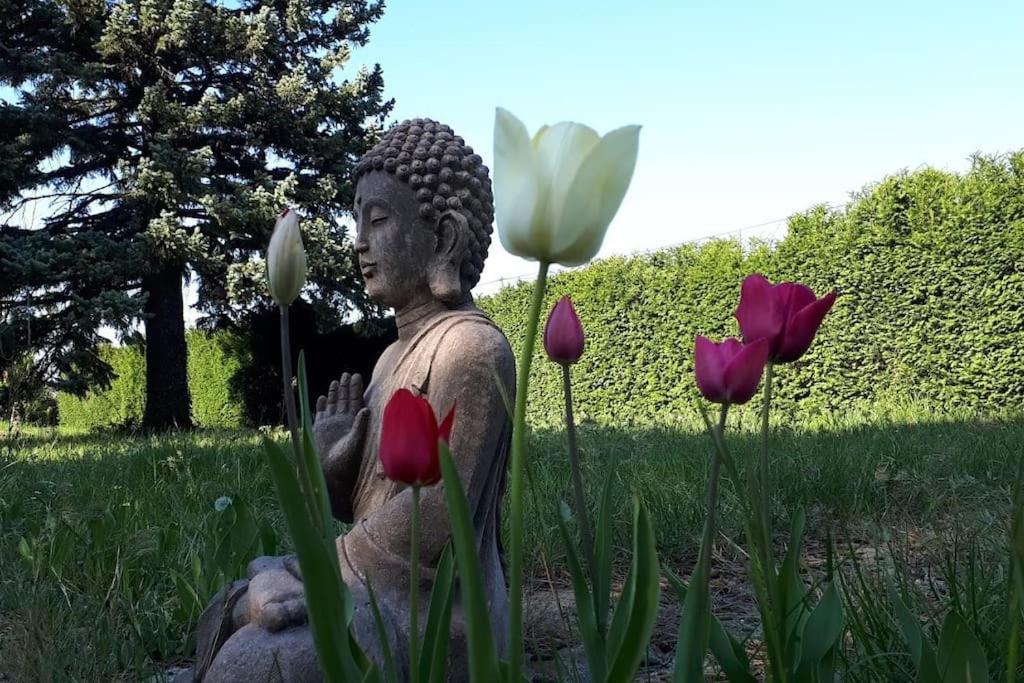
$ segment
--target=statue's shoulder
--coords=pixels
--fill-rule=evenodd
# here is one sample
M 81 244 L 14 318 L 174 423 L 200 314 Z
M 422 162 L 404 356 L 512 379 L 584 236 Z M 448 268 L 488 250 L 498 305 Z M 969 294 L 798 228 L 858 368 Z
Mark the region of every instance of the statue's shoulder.
M 467 361 L 476 361 L 470 364 L 493 368 L 514 367 L 514 355 L 505 334 L 498 325 L 479 309 L 470 309 L 465 311 L 452 311 L 441 332 L 443 337 L 438 346 L 437 361 L 443 363 L 449 362 L 464 367 L 468 365 Z

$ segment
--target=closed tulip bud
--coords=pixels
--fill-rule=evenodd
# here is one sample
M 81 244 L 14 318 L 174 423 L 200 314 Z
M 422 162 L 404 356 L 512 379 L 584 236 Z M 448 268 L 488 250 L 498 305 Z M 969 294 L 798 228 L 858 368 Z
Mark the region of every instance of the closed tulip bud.
M 808 350 L 824 318 L 835 302 L 836 296 L 834 290 L 818 300 L 810 288 L 800 283 L 786 282 L 773 285 L 761 274 L 753 274 L 743 280 L 740 302 L 735 314 L 744 341 L 749 342 L 767 338 L 769 344 L 769 359 L 776 363 L 785 363 L 797 360 Z
M 544 347 L 549 358 L 554 362 L 565 365 L 577 362 L 583 354 L 585 342 L 583 329 L 579 318 L 569 297 L 562 297 L 551 310 L 544 329 Z
M 499 108 L 496 113 L 494 139 L 494 188 L 497 228 L 502 245 L 509 252 L 527 259 L 572 266 L 589 262 L 599 251 L 608 227 L 623 200 L 634 171 L 638 149 L 639 126 L 627 126 L 612 131 L 602 138 L 593 129 L 577 123 L 565 122 L 543 127 L 531 138 L 524 124 L 506 110 Z
M 291 304 L 298 296 L 306 280 L 307 262 L 299 227 L 299 219 L 297 213 L 290 209 L 285 209 L 277 219 L 267 252 L 267 274 L 268 286 L 271 296 L 279 305 L 286 306 Z
M 729 404 L 743 404 L 750 400 L 756 390 L 768 359 L 769 345 L 768 341 L 763 339 L 747 345 L 735 338 L 728 338 L 717 344 L 702 336 L 696 336 L 694 349 L 696 382 L 702 395 L 711 402 Z
M 411 486 L 428 486 L 437 483 L 441 477 L 439 458 L 439 439 L 449 443 L 455 410 L 454 404 L 439 427 L 432 407 L 428 401 L 403 388 L 396 391 L 385 407 L 382 418 L 379 455 L 385 475 L 388 479 Z

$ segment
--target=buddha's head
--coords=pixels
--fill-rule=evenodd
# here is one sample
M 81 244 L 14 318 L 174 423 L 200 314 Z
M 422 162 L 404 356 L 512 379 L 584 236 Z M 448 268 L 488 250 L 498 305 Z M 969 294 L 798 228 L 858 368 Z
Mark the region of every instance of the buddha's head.
M 479 155 L 448 127 L 428 119 L 412 119 L 393 126 L 358 163 L 353 174 L 356 185 L 354 212 L 357 232 L 355 246 L 368 294 L 378 304 L 399 309 L 428 295 L 452 307 L 470 300 L 470 292 L 479 280 L 490 245 L 494 213 L 492 189 L 488 171 Z

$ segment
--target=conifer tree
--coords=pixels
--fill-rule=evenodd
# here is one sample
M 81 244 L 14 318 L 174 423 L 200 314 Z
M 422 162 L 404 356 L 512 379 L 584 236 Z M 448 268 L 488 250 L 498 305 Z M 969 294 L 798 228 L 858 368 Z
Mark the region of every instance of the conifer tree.
M 145 426 L 158 429 L 190 424 L 182 293 L 183 278 L 195 278 L 201 308 L 213 319 L 230 318 L 256 304 L 263 292 L 263 266 L 258 254 L 265 248 L 276 212 L 287 204 L 301 209 L 316 302 L 335 314 L 366 306 L 341 219 L 352 198 L 348 169 L 375 140 L 392 103 L 383 99 L 381 67 L 349 69 L 350 51 L 368 41 L 368 27 L 382 15 L 382 2 L 322 0 L 0 0 L 0 283 L 0 364 L 33 353 L 40 380 L 81 394 L 90 384 L 107 382 L 110 371 L 95 352 L 103 325 L 128 335 L 139 320 L 144 327 L 147 364 Z

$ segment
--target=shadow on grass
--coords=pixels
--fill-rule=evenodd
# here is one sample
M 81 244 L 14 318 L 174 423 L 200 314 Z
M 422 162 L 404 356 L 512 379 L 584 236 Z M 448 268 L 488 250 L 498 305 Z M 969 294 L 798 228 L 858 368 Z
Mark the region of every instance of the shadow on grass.
M 172 575 L 187 575 L 218 496 L 238 496 L 286 537 L 260 447 L 260 436 L 254 431 L 196 431 L 159 437 L 119 432 L 70 435 L 28 434 L 14 445 L 4 444 L 0 496 L 0 614 L 18 626 L 0 623 L 0 672 L 17 681 L 46 675 L 79 680 L 107 680 L 130 672 L 133 678 L 152 674 L 164 665 L 191 655 L 190 635 L 197 615 L 182 610 Z M 778 428 L 770 439 L 776 531 L 784 529 L 791 512 L 801 506 L 809 513 L 809 536 L 821 538 L 825 529 L 959 526 L 980 537 L 1004 539 L 1016 462 L 1024 442 L 1024 417 L 943 420 L 923 413 L 916 422 L 853 425 L 818 431 Z M 704 486 L 711 444 L 705 434 L 691 428 L 612 428 L 583 424 L 579 433 L 589 500 L 594 504 L 605 477 L 612 472 L 615 545 L 627 548 L 632 495 L 641 497 L 651 512 L 663 560 L 685 567 L 694 554 L 704 514 Z M 559 565 L 561 552 L 555 524 L 559 501 L 568 498 L 568 470 L 563 431 L 538 429 L 531 437 L 526 509 L 529 558 Z M 757 458 L 757 435 L 744 430 L 728 437 L 742 470 Z M 721 508 L 723 533 L 740 538 L 734 486 L 725 483 Z M 102 537 L 88 534 L 91 519 L 109 514 L 113 520 Z M 66 526 L 75 542 L 55 552 L 54 540 Z M 24 556 L 24 538 L 32 558 Z
M 861 529 L 895 525 L 995 525 L 1001 530 L 1009 513 L 1012 486 L 1024 439 L 1024 416 L 962 420 L 924 416 L 929 420 L 911 424 L 863 424 L 825 431 L 776 428 L 769 441 L 775 528 L 786 530 L 791 512 L 803 507 L 808 513 L 811 532 L 833 529 Z M 579 434 L 588 500 L 595 507 L 599 492 L 610 470 L 615 478 L 613 496 L 618 544 L 627 546 L 632 494 L 640 497 L 650 509 L 662 553 L 679 557 L 694 555 L 704 514 L 706 475 L 712 449 L 707 435 L 694 429 L 636 428 L 623 429 L 583 425 Z M 558 554 L 556 519 L 558 501 L 569 499 L 566 447 L 563 430 L 543 430 L 533 436 L 528 498 L 531 541 Z M 750 431 L 727 434 L 727 441 L 742 473 L 756 461 L 760 452 L 760 436 Z M 737 539 L 741 532 L 736 487 L 725 481 L 721 504 L 723 532 Z

